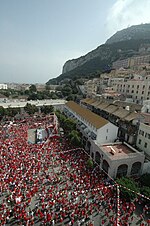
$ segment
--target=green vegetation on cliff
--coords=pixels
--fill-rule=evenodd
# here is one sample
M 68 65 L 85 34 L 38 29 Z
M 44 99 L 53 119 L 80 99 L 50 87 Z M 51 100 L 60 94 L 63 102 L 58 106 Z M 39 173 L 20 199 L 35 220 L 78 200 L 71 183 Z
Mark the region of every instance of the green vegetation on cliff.
M 92 55 L 94 56 L 94 52 L 96 53 L 96 57 L 94 57 L 90 60 L 80 66 L 77 67 L 72 70 L 67 72 L 60 75 L 56 78 L 51 79 L 46 83 L 49 84 L 58 84 L 64 80 L 67 79 L 75 80 L 79 78 L 90 78 L 95 77 L 101 73 L 105 71 L 109 71 L 111 67 L 113 62 L 119 59 L 125 59 L 129 57 L 131 57 L 135 55 L 138 55 L 138 51 L 141 45 L 144 44 L 150 44 L 150 39 L 146 39 L 148 40 L 130 40 L 109 44 L 105 44 L 100 46 L 96 49 L 92 51 Z M 86 56 L 82 56 L 81 58 L 80 56 L 80 60 L 85 57 Z

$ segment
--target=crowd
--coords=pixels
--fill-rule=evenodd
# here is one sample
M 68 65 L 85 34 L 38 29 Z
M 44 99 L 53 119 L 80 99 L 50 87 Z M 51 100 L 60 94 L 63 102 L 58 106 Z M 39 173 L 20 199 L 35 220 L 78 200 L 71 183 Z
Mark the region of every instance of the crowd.
M 144 203 L 144 209 L 139 214 L 135 215 L 136 209 L 136 203 L 141 202 L 141 197 L 134 203 L 121 199 L 119 201 L 119 210 L 117 202 L 117 185 L 103 172 L 95 164 L 95 167 L 89 167 L 87 163 L 89 158 L 85 151 L 81 149 L 76 149 L 72 150 L 69 144 L 69 141 L 65 139 L 61 140 L 51 137 L 47 139 L 45 143 L 37 144 L 28 143 L 28 129 L 48 126 L 48 118 L 42 118 L 37 120 L 36 118 L 30 118 L 25 121 L 19 120 L 11 123 L 3 124 L 0 128 L 0 225 L 20 225 L 24 226 L 37 225 L 94 225 L 94 219 L 98 219 L 98 225 L 110 225 L 114 226 L 121 225 L 134 225 L 135 219 L 137 224 L 143 226 L 150 225 L 148 218 L 149 206 Z

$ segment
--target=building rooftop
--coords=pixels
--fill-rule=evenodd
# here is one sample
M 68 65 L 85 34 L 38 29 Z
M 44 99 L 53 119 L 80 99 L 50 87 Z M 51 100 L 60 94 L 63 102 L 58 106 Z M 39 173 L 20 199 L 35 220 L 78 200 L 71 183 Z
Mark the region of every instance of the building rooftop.
M 128 121 L 128 122 L 133 120 L 136 119 L 137 119 L 138 115 L 138 113 L 133 112 L 131 113 L 124 118 L 124 120 Z
M 123 143 L 115 143 L 111 144 L 105 144 L 100 146 L 100 147 L 105 154 L 106 152 L 110 159 L 115 159 L 128 158 L 132 156 L 135 156 L 139 154 L 143 154 L 142 153 L 138 153 L 134 148 L 129 145 L 125 143 L 121 144 Z
M 96 128 L 98 129 L 102 127 L 108 123 L 110 122 L 100 116 L 94 113 L 89 110 L 84 108 L 72 101 L 68 101 L 66 104 L 66 106 L 72 110 L 74 112 L 75 112 L 90 123 Z
M 101 110 L 103 110 L 109 106 L 111 104 L 104 102 L 103 102 L 99 105 L 95 107 Z
M 114 115 L 122 119 L 127 116 L 130 112 L 120 107 L 120 108 L 113 113 L 113 115 Z
M 143 123 L 148 124 L 146 125 L 150 125 L 150 113 L 145 113 L 141 112 L 143 113 L 138 114 L 143 117 Z
M 112 104 L 108 106 L 105 110 L 106 112 L 111 113 L 115 112 L 118 108 L 118 106 L 112 105 Z

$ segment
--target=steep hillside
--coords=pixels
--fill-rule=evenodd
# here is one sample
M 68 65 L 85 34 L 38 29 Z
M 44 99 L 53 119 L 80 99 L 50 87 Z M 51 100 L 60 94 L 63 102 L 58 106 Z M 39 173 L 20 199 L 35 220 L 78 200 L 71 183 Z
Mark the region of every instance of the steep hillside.
M 150 39 L 146 40 L 130 40 L 109 44 L 105 44 L 98 47 L 94 50 L 86 55 L 71 61 L 76 61 L 76 62 L 80 61 L 80 65 L 76 67 L 71 70 L 67 71 L 56 78 L 52 79 L 51 79 L 46 83 L 49 84 L 57 84 L 63 80 L 67 78 L 74 80 L 78 78 L 85 77 L 90 77 L 97 74 L 110 69 L 113 62 L 119 59 L 124 59 L 138 54 L 139 47 L 143 44 L 150 43 Z M 87 57 L 88 58 L 90 59 L 86 61 Z
M 135 25 L 122 30 L 117 32 L 111 37 L 106 41 L 106 44 L 111 44 L 115 42 L 117 42 L 129 40 L 138 40 L 142 39 L 143 40 L 150 39 L 150 24 L 143 24 L 139 25 Z

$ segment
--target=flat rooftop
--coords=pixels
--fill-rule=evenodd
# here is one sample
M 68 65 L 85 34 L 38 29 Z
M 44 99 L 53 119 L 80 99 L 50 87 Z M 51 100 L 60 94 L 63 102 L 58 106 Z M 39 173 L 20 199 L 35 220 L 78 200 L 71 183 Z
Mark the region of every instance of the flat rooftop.
M 106 144 L 101 146 L 102 151 L 108 154 L 110 158 L 116 159 L 121 158 L 129 157 L 131 153 L 132 154 L 137 154 L 135 150 L 134 152 L 134 148 L 133 150 L 131 146 L 131 149 L 128 145 L 120 143 L 116 143 L 118 144 Z

